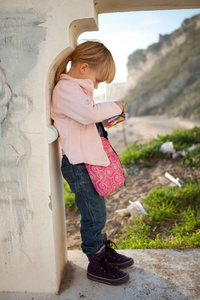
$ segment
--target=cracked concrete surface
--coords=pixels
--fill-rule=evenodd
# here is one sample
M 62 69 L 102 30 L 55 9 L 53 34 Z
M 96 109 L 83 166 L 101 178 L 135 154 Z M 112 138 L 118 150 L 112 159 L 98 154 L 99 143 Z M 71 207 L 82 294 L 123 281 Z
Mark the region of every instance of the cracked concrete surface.
M 76 300 L 80 299 L 95 300 L 173 300 L 200 300 L 200 249 L 188 249 L 184 250 L 164 249 L 146 250 L 117 250 L 121 253 L 134 258 L 135 265 L 125 270 L 130 274 L 130 281 L 126 284 L 115 287 L 94 282 L 87 279 L 86 272 L 88 261 L 86 256 L 80 250 L 72 251 L 68 251 L 68 262 L 60 289 L 59 295 L 47 294 L 13 293 L 0 293 L 0 300 Z

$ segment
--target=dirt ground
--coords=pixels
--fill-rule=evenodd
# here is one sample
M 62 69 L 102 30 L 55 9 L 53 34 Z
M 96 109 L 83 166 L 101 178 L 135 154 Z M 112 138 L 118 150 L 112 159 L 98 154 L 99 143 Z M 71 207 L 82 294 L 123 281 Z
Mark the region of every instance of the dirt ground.
M 122 216 L 115 211 L 125 208 L 130 204 L 129 201 L 139 201 L 142 203 L 147 196 L 150 190 L 155 186 L 160 184 L 159 177 L 164 177 L 165 172 L 169 173 L 176 178 L 180 178 L 183 181 L 188 178 L 200 178 L 200 171 L 196 170 L 192 171 L 183 167 L 177 166 L 178 160 L 174 161 L 170 159 L 166 159 L 156 163 L 152 168 L 144 168 L 135 173 L 130 175 L 126 174 L 126 186 L 121 187 L 111 195 L 106 197 L 105 198 L 107 210 L 107 216 L 106 231 L 108 235 L 109 239 L 114 240 L 118 237 L 118 231 L 122 229 L 130 220 L 130 215 Z M 73 250 L 77 249 L 81 245 L 80 226 L 80 214 L 76 211 L 66 213 L 67 239 L 68 249 Z
M 109 239 L 113 240 L 117 237 L 118 231 L 122 229 L 130 220 L 130 215 L 122 216 L 116 213 L 116 211 L 125 208 L 130 204 L 129 201 L 138 201 L 142 202 L 147 196 L 150 190 L 155 186 L 160 185 L 160 177 L 164 177 L 165 172 L 170 173 L 174 178 L 179 178 L 183 181 L 188 178 L 200 178 L 200 170 L 191 170 L 178 166 L 179 159 L 165 159 L 158 162 L 154 162 L 152 168 L 144 168 L 132 174 L 127 174 L 126 170 L 124 170 L 126 185 L 120 188 L 111 195 L 106 197 L 105 198 L 107 210 L 107 218 L 106 229 Z M 156 117 L 152 116 L 150 117 L 132 118 L 123 123 L 119 124 L 108 130 L 110 140 L 116 151 L 120 154 L 122 149 L 124 149 L 126 145 L 139 141 L 145 140 L 145 141 L 156 138 L 157 134 L 163 134 L 170 133 L 175 128 L 181 127 L 183 128 L 190 129 L 200 124 L 186 120 L 172 119 L 161 117 Z M 67 241 L 68 249 L 73 250 L 77 249 L 81 244 L 80 227 L 80 214 L 76 211 L 66 212 Z

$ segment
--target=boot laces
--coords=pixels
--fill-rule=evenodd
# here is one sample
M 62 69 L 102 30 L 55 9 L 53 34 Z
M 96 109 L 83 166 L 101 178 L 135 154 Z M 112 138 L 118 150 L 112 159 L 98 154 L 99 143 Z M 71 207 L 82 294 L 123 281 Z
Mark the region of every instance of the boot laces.
M 111 247 L 114 246 L 117 248 L 116 244 L 112 241 L 111 240 L 107 240 L 105 244 L 106 248 L 110 250 L 112 252 L 117 252 Z
M 118 271 L 119 270 L 107 262 L 107 258 L 106 260 L 103 256 L 100 260 L 100 264 L 103 269 L 104 270 L 105 270 L 107 274 L 112 275 L 110 274 L 115 275 Z

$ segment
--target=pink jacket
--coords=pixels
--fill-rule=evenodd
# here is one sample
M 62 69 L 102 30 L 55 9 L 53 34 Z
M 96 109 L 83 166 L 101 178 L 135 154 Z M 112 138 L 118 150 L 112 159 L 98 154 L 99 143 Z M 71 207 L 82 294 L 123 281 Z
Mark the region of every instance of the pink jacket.
M 51 105 L 51 117 L 54 121 L 54 125 L 57 129 L 59 133 L 61 146 L 64 152 L 68 158 L 71 164 L 86 163 L 97 165 L 105 166 L 109 165 L 109 160 L 103 148 L 102 143 L 95 124 L 109 118 L 121 113 L 120 107 L 113 102 L 108 102 L 95 104 L 93 98 L 93 90 L 94 88 L 93 81 L 88 79 L 75 79 L 66 74 L 62 74 L 59 81 L 55 87 L 53 93 Z

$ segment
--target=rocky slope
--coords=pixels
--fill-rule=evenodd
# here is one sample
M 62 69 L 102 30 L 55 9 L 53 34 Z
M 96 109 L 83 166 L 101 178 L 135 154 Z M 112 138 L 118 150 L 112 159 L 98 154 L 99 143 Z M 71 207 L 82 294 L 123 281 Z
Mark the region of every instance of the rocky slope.
M 200 114 L 200 14 L 189 19 L 184 20 L 181 27 L 169 35 L 160 36 L 159 42 L 151 45 L 145 50 L 140 49 L 134 52 L 129 56 L 127 65 L 128 69 L 128 78 L 123 90 L 125 94 L 120 99 L 126 102 L 126 110 L 130 116 L 158 115 L 179 116 L 195 120 L 199 120 Z

